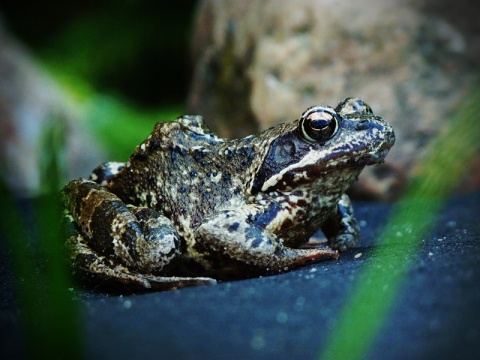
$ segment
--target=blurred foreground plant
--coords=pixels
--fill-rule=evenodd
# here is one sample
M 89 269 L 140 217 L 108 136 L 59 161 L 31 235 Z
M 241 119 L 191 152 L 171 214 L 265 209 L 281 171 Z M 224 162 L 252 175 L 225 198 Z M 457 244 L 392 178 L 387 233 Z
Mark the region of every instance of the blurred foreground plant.
M 62 211 L 58 190 L 63 179 L 63 167 L 61 162 L 64 134 L 62 122 L 49 127 L 45 130 L 44 145 L 41 151 L 43 195 L 34 202 L 31 215 L 26 211 L 21 212 L 16 201 L 2 180 L 0 180 L 0 192 L 2 200 L 2 213 L 0 227 L 9 249 L 11 266 L 16 286 L 16 292 L 27 349 L 27 355 L 33 359 L 82 359 L 82 344 L 78 308 L 78 304 L 72 300 L 71 283 L 65 259 L 64 248 L 64 236 L 60 222 Z
M 319 359 L 358 359 L 367 358 L 368 353 L 396 299 L 403 281 L 413 260 L 400 256 L 389 256 L 392 248 L 388 245 L 395 244 L 401 254 L 420 247 L 420 241 L 435 223 L 436 217 L 444 202 L 445 198 L 457 186 L 460 179 L 469 169 L 474 157 L 478 155 L 480 134 L 480 88 L 476 88 L 459 108 L 457 114 L 450 124 L 433 142 L 418 174 L 412 181 L 402 201 L 398 203 L 379 237 L 381 246 L 377 247 L 372 257 L 375 261 L 370 262 L 361 274 L 332 331 L 328 340 L 319 355 Z M 397 235 L 399 228 L 403 230 L 404 235 L 400 244 Z

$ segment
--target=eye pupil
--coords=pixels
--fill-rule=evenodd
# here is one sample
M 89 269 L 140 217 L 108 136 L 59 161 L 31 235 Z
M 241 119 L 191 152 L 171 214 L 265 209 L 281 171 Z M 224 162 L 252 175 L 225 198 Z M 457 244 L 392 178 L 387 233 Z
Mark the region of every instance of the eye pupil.
M 302 136 L 308 141 L 322 144 L 331 139 L 336 133 L 338 129 L 338 115 L 332 110 L 334 109 L 319 107 L 314 107 L 307 110 L 301 117 L 299 125 Z
M 331 123 L 331 119 L 330 121 L 323 119 L 314 119 L 316 120 L 312 120 L 310 123 L 311 128 L 315 129 L 319 129 L 323 128 L 327 126 Z

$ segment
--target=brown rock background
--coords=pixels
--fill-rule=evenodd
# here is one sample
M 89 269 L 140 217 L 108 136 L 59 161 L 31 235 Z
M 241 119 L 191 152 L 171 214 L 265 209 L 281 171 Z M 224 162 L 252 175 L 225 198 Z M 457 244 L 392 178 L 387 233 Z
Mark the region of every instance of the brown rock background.
M 398 139 L 384 165 L 367 168 L 352 191 L 359 197 L 389 200 L 398 197 L 408 178 L 414 174 L 416 164 L 421 161 L 430 142 L 449 122 L 456 108 L 478 78 L 480 43 L 478 17 L 480 4 L 463 1 L 440 1 L 366 0 L 355 1 L 303 0 L 254 0 L 234 1 L 202 0 L 199 7 L 194 30 L 193 49 L 194 77 L 188 102 L 189 112 L 203 114 L 214 130 L 227 137 L 243 136 L 298 117 L 305 108 L 317 104 L 334 106 L 345 97 L 357 95 L 394 126 Z M 480 165 L 478 159 L 466 180 L 467 189 L 480 187 L 478 176 Z
M 397 142 L 383 166 L 366 168 L 352 192 L 358 198 L 389 200 L 398 197 L 410 177 L 415 174 L 432 139 L 442 131 L 447 131 L 456 110 L 478 80 L 480 60 L 480 2 L 441 0 L 361 0 L 354 2 L 343 0 L 199 0 L 191 38 L 193 75 L 188 98 L 188 112 L 203 115 L 210 126 L 222 136 L 239 137 L 259 131 L 277 123 L 294 119 L 307 107 L 316 104 L 335 105 L 347 96 L 359 96 L 396 128 Z M 86 125 L 86 110 L 66 92 L 19 41 L 6 31 L 0 22 L 0 172 L 18 194 L 34 194 L 40 189 L 39 152 L 47 124 L 64 126 L 68 132 L 64 156 L 69 178 L 87 175 L 94 166 L 107 159 L 123 160 L 107 157 L 96 137 Z M 182 68 L 182 56 L 172 56 L 171 43 L 142 40 L 160 49 L 156 58 L 147 52 L 139 64 L 155 61 L 157 72 L 154 76 L 153 70 L 133 68 L 128 74 L 122 69 L 123 79 L 133 79 L 142 84 L 145 76 L 151 84 L 133 86 L 127 81 L 126 90 L 135 93 L 143 87 L 150 100 L 161 94 L 172 94 L 172 86 L 182 82 L 169 66 L 160 64 L 158 59 L 172 58 Z M 480 188 L 480 156 L 477 156 L 459 190 L 466 191 Z M 121 56 L 111 55 L 100 68 L 107 69 L 112 61 L 116 63 Z M 92 54 L 104 54 L 93 42 Z M 114 35 L 118 28 L 106 26 L 107 33 Z M 100 103 L 96 116 L 105 117 Z M 168 81 L 162 81 L 162 71 L 169 74 Z M 179 21 L 178 30 L 187 26 L 185 21 Z M 115 114 L 108 119 L 116 128 Z M 179 47 L 184 47 L 177 36 L 174 41 Z M 92 80 L 76 72 L 87 83 Z M 157 29 L 156 38 L 165 33 Z

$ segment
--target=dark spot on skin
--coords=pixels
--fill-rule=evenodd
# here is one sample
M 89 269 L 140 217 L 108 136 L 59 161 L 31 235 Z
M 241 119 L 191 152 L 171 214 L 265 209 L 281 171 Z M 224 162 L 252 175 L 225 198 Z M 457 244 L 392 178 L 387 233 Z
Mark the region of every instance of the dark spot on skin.
M 296 203 L 296 206 L 301 207 L 306 207 L 307 205 L 307 201 L 304 199 L 298 199 Z
M 109 163 L 104 163 L 96 168 L 92 171 L 92 175 L 96 176 L 95 182 L 99 184 L 100 184 L 105 181 L 110 182 L 123 167 L 123 165 L 117 166 L 112 167 L 113 165 Z M 89 180 L 93 180 L 91 175 Z
M 227 230 L 231 233 L 235 232 L 238 228 L 240 224 L 237 222 L 235 222 L 229 226 Z
M 262 242 L 262 238 L 258 237 L 252 242 L 252 247 L 255 248 L 259 247 L 260 246 Z
M 132 157 L 136 160 L 144 161 L 145 160 L 148 158 L 148 153 L 146 151 L 142 150 L 140 146 L 137 149 L 137 150 L 133 155 Z
M 157 140 L 151 140 L 150 143 L 150 148 L 153 150 L 155 150 L 159 148 L 160 146 L 160 142 Z
M 192 155 L 194 160 L 198 162 L 200 162 L 205 156 L 204 150 L 203 152 L 202 149 L 195 149 L 191 151 L 191 155 Z
M 367 119 L 363 119 L 359 121 L 358 121 L 356 125 L 356 130 L 360 131 L 364 130 L 368 130 L 379 129 L 377 130 L 382 131 L 384 130 L 382 125 L 379 124 L 371 121 L 365 120 Z
M 187 150 L 183 147 L 182 147 L 175 145 L 174 147 L 173 145 L 173 149 L 172 147 L 173 152 L 180 154 L 180 155 L 185 156 L 187 152 Z
M 255 157 L 255 151 L 250 147 L 243 147 L 233 150 L 228 150 L 228 154 L 227 159 L 231 161 L 235 166 L 235 172 L 241 172 L 245 171 Z
M 180 245 L 176 243 L 174 244 L 177 246 L 173 246 L 167 254 L 165 254 L 160 251 L 159 250 L 159 254 L 164 255 L 168 258 L 169 258 L 173 257 L 176 252 L 177 252 L 177 248 L 176 247 Z
M 284 220 L 281 226 L 281 229 L 284 230 L 288 229 L 294 225 L 294 222 L 292 221 L 293 220 L 288 218 Z
M 209 136 L 204 134 L 200 134 L 192 131 L 189 131 L 188 134 L 189 137 L 193 139 L 202 141 L 205 140 L 209 141 Z
M 303 197 L 304 196 L 304 192 L 300 190 L 296 190 L 292 192 L 292 195 L 299 197 Z
M 156 182 L 156 179 L 154 175 L 152 174 L 153 175 L 149 175 L 147 178 L 147 183 L 148 181 L 151 185 L 152 184 Z
M 136 216 L 138 220 L 142 222 L 146 221 L 153 216 L 153 210 L 152 210 L 148 208 L 137 208 L 132 211 L 135 216 Z
M 230 182 L 231 178 L 231 175 L 229 173 L 223 172 L 222 175 L 222 181 L 225 182 Z
M 250 164 L 252 162 L 248 159 L 243 159 L 241 163 L 244 167 Z
M 255 248 L 259 247 L 263 241 L 263 234 L 261 229 L 257 227 L 248 227 L 245 232 L 246 240 L 252 240 L 252 247 Z
M 227 158 L 226 159 L 231 161 L 234 157 L 234 156 L 238 154 L 238 151 L 234 151 L 230 149 L 227 148 L 227 149 L 223 151 L 223 155 Z
M 253 223 L 263 228 L 265 228 L 277 215 L 280 209 L 280 205 L 276 202 L 272 202 L 265 212 L 262 213 L 258 216 L 256 218 Z
M 151 206 L 152 200 L 153 198 L 151 194 L 147 194 L 146 197 L 146 201 L 149 206 Z
M 252 147 L 251 146 L 245 147 L 247 146 L 243 147 L 242 147 L 237 150 L 237 154 L 241 155 L 241 156 L 251 160 L 252 159 L 255 157 L 255 153 Z

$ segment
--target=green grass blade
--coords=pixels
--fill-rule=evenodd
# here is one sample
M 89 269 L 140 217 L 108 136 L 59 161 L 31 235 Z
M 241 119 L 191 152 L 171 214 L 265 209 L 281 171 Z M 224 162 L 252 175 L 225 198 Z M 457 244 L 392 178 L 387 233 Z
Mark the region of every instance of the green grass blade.
M 31 359 L 82 359 L 82 350 L 78 304 L 72 300 L 71 284 L 64 253 L 64 237 L 60 222 L 62 210 L 58 194 L 58 188 L 61 181 L 61 163 L 59 159 L 61 152 L 63 137 L 62 124 L 56 124 L 57 126 L 49 128 L 46 133 L 42 155 L 44 195 L 35 203 L 33 216 L 27 223 L 22 217 L 15 200 L 3 181 L 0 182 L 0 192 L 2 200 L 3 212 L 0 223 L 0 228 L 10 250 L 10 258 L 14 277 L 16 281 L 16 294 L 20 310 L 27 348 L 27 353 Z
M 460 107 L 456 116 L 447 128 L 441 133 L 432 146 L 417 178 L 413 180 L 403 200 L 394 211 L 380 236 L 382 246 L 378 247 L 371 261 L 361 274 L 351 296 L 348 300 L 324 348 L 319 355 L 318 359 L 362 359 L 366 357 L 396 299 L 398 293 L 412 260 L 407 261 L 404 256 L 391 256 L 392 246 L 394 243 L 400 253 L 409 252 L 419 246 L 420 241 L 434 224 L 437 215 L 442 206 L 445 197 L 454 189 L 462 175 L 468 170 L 472 160 L 478 155 L 480 134 L 480 90 L 476 89 Z M 404 234 L 400 243 L 397 234 L 400 228 Z

